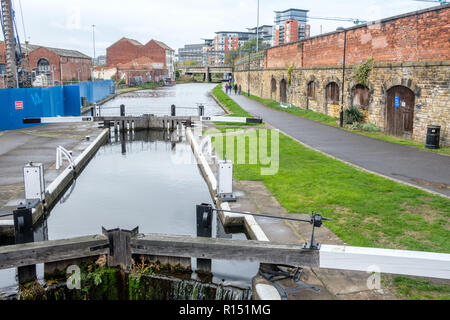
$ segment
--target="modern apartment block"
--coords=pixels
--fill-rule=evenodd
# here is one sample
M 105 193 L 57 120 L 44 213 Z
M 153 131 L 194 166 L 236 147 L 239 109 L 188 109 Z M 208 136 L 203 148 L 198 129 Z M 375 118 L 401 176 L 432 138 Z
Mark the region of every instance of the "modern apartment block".
M 276 46 L 292 42 L 299 40 L 304 39 L 310 36 L 310 28 L 307 24 L 307 16 L 308 10 L 298 9 L 291 9 L 286 10 L 282 11 L 275 11 L 275 17 L 273 30 L 272 43 L 273 46 Z
M 205 43 L 195 44 L 187 44 L 182 48 L 178 49 L 178 63 L 181 64 L 185 63 L 187 61 L 195 61 L 199 63 L 197 64 L 204 65 L 210 65 L 215 63 L 214 55 L 213 50 L 214 52 L 214 39 L 202 39 Z
M 202 64 L 203 62 L 203 50 L 205 45 L 203 44 L 187 44 L 183 48 L 179 48 L 178 51 L 178 63 L 181 64 L 185 63 L 187 61 L 195 61 L 199 63 L 197 64 Z
M 265 43 L 263 44 L 271 45 L 272 41 L 273 33 L 273 26 L 269 25 L 263 25 L 258 27 L 258 36 L 261 42 Z M 256 37 L 257 29 L 256 27 L 255 27 L 253 28 L 247 28 L 248 31 L 255 34 Z
M 223 65 L 225 61 L 225 56 L 226 52 L 238 49 L 240 47 L 253 38 L 256 38 L 256 33 L 250 32 L 223 31 L 218 31 L 220 32 L 216 32 L 216 36 L 214 40 L 214 47 L 215 63 L 219 65 Z

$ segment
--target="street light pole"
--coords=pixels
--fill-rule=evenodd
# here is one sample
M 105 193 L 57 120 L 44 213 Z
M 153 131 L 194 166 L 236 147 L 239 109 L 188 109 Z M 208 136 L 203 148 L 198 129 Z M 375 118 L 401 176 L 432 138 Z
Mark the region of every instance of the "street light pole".
M 256 52 L 260 51 L 259 50 L 259 6 L 260 2 L 261 1 L 257 0 L 257 31 Z

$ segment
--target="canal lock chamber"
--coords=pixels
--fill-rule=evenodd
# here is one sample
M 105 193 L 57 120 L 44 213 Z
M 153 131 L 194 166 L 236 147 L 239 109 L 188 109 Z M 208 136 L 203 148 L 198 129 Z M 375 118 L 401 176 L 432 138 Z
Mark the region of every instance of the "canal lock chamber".
M 131 229 L 139 225 L 141 233 L 152 233 L 196 236 L 196 205 L 203 203 L 214 203 L 183 132 L 153 131 L 137 131 L 116 135 L 112 133 L 110 139 L 98 152 L 84 171 L 66 192 L 47 218 L 36 230 L 37 239 L 53 240 L 100 233 L 101 227 Z M 46 288 L 46 299 L 64 300 L 79 299 L 194 300 L 215 300 L 252 299 L 251 285 L 252 279 L 258 272 L 259 264 L 224 261 L 212 261 L 211 276 L 206 276 L 196 274 L 196 259 L 191 259 L 191 269 L 181 270 L 174 266 L 169 267 L 163 264 L 148 264 L 150 274 L 124 274 L 117 270 L 99 267 L 94 260 L 84 267 L 92 270 L 85 269 L 84 288 L 79 290 L 68 290 L 65 281 L 66 273 L 48 275 L 46 281 L 40 281 Z M 247 239 L 242 230 L 233 234 L 225 232 L 218 218 L 214 215 L 213 226 L 213 237 L 221 237 L 237 239 Z M 8 270 L 6 284 L 15 287 L 11 277 L 14 270 Z M 44 266 L 37 266 L 40 279 L 44 278 Z M 5 280 L 0 271 L 2 286 Z

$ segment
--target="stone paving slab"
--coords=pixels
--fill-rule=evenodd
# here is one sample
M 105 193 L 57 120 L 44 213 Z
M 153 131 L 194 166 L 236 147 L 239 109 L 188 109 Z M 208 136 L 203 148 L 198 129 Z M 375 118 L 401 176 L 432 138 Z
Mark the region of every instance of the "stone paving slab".
M 65 166 L 60 170 L 56 170 L 55 166 L 56 158 L 56 147 L 61 146 L 73 152 L 74 159 L 83 152 L 102 131 L 97 123 L 62 123 L 56 124 L 45 125 L 24 129 L 0 132 L 0 220 L 10 220 L 12 216 L 4 216 L 12 213 L 12 210 L 24 199 L 23 172 L 23 168 L 27 163 L 31 161 L 44 164 L 46 186 L 51 183 L 65 168 Z M 89 141 L 85 138 L 90 135 Z

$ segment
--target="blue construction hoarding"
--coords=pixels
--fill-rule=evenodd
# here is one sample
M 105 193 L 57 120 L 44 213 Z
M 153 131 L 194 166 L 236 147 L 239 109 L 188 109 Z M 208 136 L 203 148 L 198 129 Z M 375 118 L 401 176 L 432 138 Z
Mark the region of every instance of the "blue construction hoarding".
M 94 103 L 102 100 L 114 93 L 114 85 L 113 81 L 108 81 L 84 82 L 73 85 L 43 88 L 15 89 L 0 89 L 0 131 L 24 128 L 31 126 L 22 124 L 22 118 L 35 117 L 79 116 L 81 112 L 81 103 L 82 97 L 87 97 L 88 103 Z

